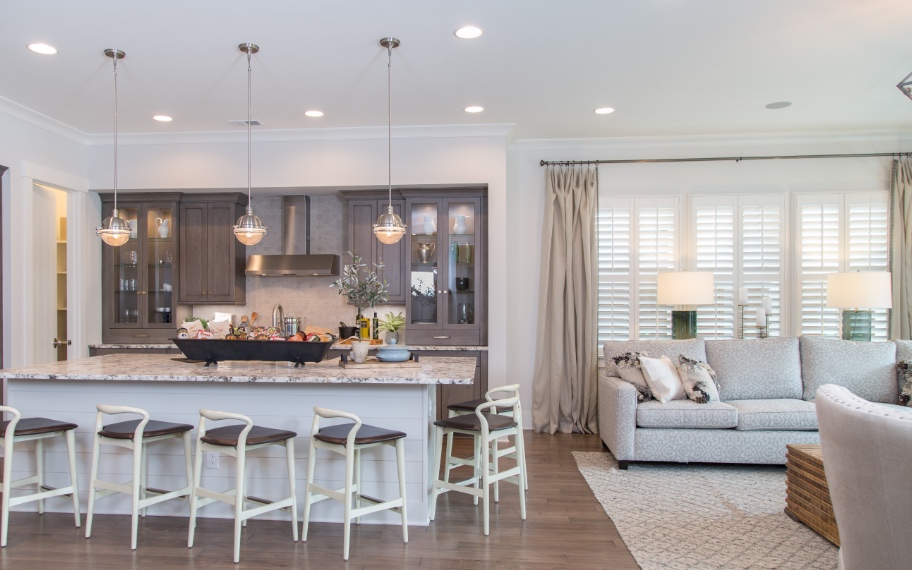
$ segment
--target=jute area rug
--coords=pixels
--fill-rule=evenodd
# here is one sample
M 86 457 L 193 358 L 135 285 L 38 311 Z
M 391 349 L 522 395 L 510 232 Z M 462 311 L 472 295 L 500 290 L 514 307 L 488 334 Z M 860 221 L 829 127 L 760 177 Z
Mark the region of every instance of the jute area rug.
M 761 466 L 716 466 L 677 464 L 673 465 L 657 464 L 633 465 L 626 471 L 619 470 L 611 453 L 573 452 L 579 468 L 600 503 L 617 528 L 622 539 L 643 570 L 665 569 L 832 569 L 837 567 L 837 548 L 805 526 L 793 521 L 784 514 L 785 496 L 785 471 L 781 468 Z

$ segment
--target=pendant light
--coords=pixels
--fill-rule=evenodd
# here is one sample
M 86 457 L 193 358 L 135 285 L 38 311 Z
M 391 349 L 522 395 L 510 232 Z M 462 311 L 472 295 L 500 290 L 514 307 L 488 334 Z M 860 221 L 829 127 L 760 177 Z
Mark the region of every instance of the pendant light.
M 251 56 L 259 50 L 257 45 L 250 43 L 239 44 L 239 50 L 247 54 L 248 71 L 247 110 L 247 139 L 248 161 L 248 203 L 245 215 L 241 216 L 234 227 L 234 233 L 237 239 L 242 243 L 249 246 L 259 243 L 266 234 L 267 229 L 259 218 L 253 212 L 251 204 L 251 170 L 252 156 L 251 151 L 252 147 L 251 114 Z
M 106 49 L 103 54 L 113 59 L 114 95 L 114 204 L 111 216 L 104 219 L 101 226 L 96 229 L 96 233 L 104 243 L 115 247 L 125 244 L 130 238 L 132 230 L 128 223 L 120 217 L 117 207 L 117 164 L 118 136 L 117 79 L 117 60 L 125 57 L 125 53 L 121 50 L 111 49 Z
M 388 191 L 389 201 L 387 212 L 379 216 L 373 227 L 374 234 L 381 243 L 388 244 L 398 243 L 405 234 L 406 227 L 401 218 L 394 213 L 391 196 L 391 57 L 392 49 L 400 46 L 400 41 L 392 37 L 387 37 L 380 40 L 380 45 L 387 48 L 388 54 Z

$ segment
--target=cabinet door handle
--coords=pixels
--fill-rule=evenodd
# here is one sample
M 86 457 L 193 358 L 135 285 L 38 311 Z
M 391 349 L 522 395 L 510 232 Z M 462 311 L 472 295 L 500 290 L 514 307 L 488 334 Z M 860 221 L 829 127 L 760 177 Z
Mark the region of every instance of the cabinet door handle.
M 53 348 L 57 349 L 61 346 L 65 345 L 68 346 L 72 345 L 72 341 L 68 340 L 62 341 L 55 338 L 52 344 L 53 344 Z
M 432 338 L 437 339 L 448 339 L 451 337 L 449 336 L 435 336 Z

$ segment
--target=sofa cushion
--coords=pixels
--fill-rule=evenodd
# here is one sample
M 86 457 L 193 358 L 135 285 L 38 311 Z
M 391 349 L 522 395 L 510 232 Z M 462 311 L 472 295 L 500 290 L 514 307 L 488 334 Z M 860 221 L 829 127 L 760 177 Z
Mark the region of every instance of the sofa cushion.
M 896 404 L 898 400 L 898 387 L 896 367 L 896 344 L 892 342 L 861 342 L 810 336 L 802 336 L 800 340 L 802 368 L 802 376 L 804 383 L 803 399 L 813 401 L 817 389 L 824 384 L 834 384 L 845 387 L 859 397 L 874 402 Z
M 749 399 L 747 400 L 733 400 L 724 402 L 737 410 L 738 418 L 736 429 L 745 431 L 758 430 L 817 430 L 818 426 L 815 407 L 814 403 L 798 399 Z
M 647 352 L 650 357 L 657 358 L 668 356 L 676 367 L 679 363 L 678 358 L 680 353 L 692 359 L 706 361 L 706 354 L 704 340 L 700 338 L 684 340 L 648 340 L 626 341 L 608 341 L 603 346 L 606 370 L 605 374 L 611 376 L 619 376 L 613 358 L 629 352 Z
M 735 427 L 738 422 L 738 414 L 736 409 L 726 403 L 720 402 L 711 402 L 700 404 L 688 399 L 673 400 L 665 404 L 652 400 L 637 405 L 636 419 L 638 428 L 655 428 L 722 429 Z
M 706 340 L 707 363 L 715 370 L 722 400 L 767 399 L 802 398 L 801 360 L 798 338 L 775 338 L 744 340 Z
M 912 361 L 912 340 L 902 340 L 898 339 L 894 341 L 897 349 L 896 356 L 896 361 L 898 362 L 906 360 Z

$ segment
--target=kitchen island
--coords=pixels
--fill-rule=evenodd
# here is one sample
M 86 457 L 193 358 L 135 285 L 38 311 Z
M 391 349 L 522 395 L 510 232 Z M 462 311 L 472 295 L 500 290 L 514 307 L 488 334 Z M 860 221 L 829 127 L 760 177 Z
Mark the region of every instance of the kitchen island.
M 198 425 L 200 408 L 242 413 L 251 417 L 257 425 L 296 431 L 296 474 L 299 503 L 303 504 L 308 448 L 314 405 L 357 413 L 365 423 L 408 433 L 405 443 L 409 524 L 428 525 L 428 491 L 432 482 L 433 436 L 432 421 L 435 415 L 437 384 L 473 384 L 476 362 L 470 357 L 425 357 L 416 368 L 391 363 L 376 369 L 342 368 L 336 359 L 294 368 L 282 363 L 258 362 L 223 362 L 213 366 L 178 361 L 170 354 L 116 354 L 0 371 L 6 382 L 6 401 L 27 416 L 42 416 L 76 423 L 78 486 L 83 509 L 86 503 L 96 405 L 100 403 L 140 407 L 147 410 L 154 419 Z M 248 456 L 249 494 L 268 498 L 281 496 L 286 490 L 283 449 L 262 448 Z M 362 452 L 364 494 L 392 498 L 398 494 L 395 454 L 382 447 Z M 150 448 L 149 487 L 171 489 L 184 485 L 182 446 L 176 441 L 159 443 Z M 48 486 L 62 486 L 68 480 L 64 442 L 51 440 L 44 445 Z M 128 481 L 131 477 L 130 456 L 126 450 L 104 448 L 100 470 L 102 479 Z M 203 484 L 211 489 L 234 487 L 234 458 L 219 456 L 219 466 L 203 467 Z M 318 484 L 335 488 L 343 480 L 344 458 L 321 452 L 316 478 Z M 314 521 L 342 522 L 341 505 L 331 500 L 314 505 L 312 515 Z M 98 501 L 95 513 L 129 513 L 129 496 L 110 496 Z M 170 501 L 149 508 L 149 515 L 187 515 L 189 509 L 183 501 Z M 34 454 L 29 446 L 26 452 L 17 451 L 15 480 L 34 467 Z M 200 516 L 230 518 L 233 512 L 225 505 L 213 505 L 200 511 Z M 364 523 L 396 522 L 399 516 L 387 511 L 366 517 Z M 71 506 L 64 500 L 48 500 L 45 509 L 66 512 Z M 35 510 L 35 502 L 21 506 L 20 510 Z M 286 513 L 272 512 L 272 518 L 288 517 Z

